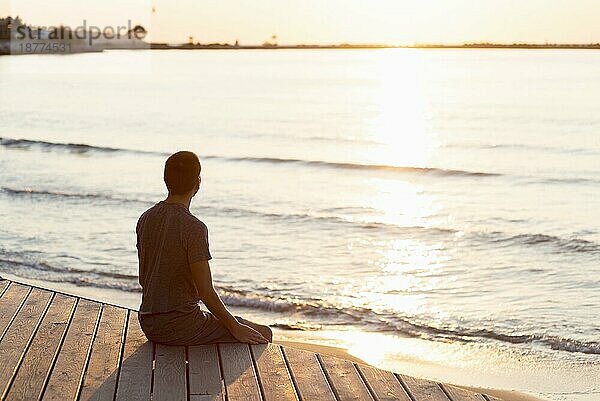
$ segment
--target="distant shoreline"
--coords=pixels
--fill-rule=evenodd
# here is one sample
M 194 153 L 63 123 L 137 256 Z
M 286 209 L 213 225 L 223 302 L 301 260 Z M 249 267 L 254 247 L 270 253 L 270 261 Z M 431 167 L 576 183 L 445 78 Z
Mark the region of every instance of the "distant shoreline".
M 600 43 L 592 44 L 501 44 L 485 43 L 463 44 L 428 44 L 406 45 L 364 44 L 316 45 L 312 44 L 268 46 L 260 45 L 238 45 L 222 44 L 218 43 L 214 44 L 183 44 L 179 45 L 163 43 L 151 43 L 149 48 L 153 50 L 295 50 L 318 49 L 385 49 L 396 49 L 400 48 L 409 49 L 554 49 L 600 50 Z
M 21 51 L 11 52 L 11 46 L 10 41 L 0 39 L 0 55 L 53 54 L 74 54 L 90 52 L 102 52 L 106 50 L 242 50 L 351 50 L 409 49 L 423 50 L 432 49 L 500 49 L 551 50 L 600 50 L 600 43 L 592 44 L 502 44 L 484 43 L 462 44 L 427 44 L 405 45 L 368 44 L 337 44 L 323 45 L 311 44 L 289 45 L 233 45 L 226 43 L 196 44 L 140 43 L 135 45 L 121 44 L 117 47 L 105 46 L 86 48 L 71 48 L 66 52 L 25 52 Z M 32 45 L 60 45 L 62 41 L 44 40 L 32 42 Z

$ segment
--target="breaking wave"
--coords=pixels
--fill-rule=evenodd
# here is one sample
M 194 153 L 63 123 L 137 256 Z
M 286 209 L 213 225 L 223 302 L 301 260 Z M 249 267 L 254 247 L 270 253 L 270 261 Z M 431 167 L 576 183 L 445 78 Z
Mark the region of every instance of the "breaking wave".
M 366 327 L 372 330 L 419 338 L 427 340 L 453 342 L 469 342 L 491 340 L 513 344 L 532 344 L 541 345 L 554 350 L 592 354 L 600 354 L 600 342 L 579 340 L 544 334 L 531 333 L 527 334 L 513 334 L 494 331 L 487 328 L 452 326 L 441 326 L 425 323 L 418 318 L 410 316 L 402 316 L 394 312 L 381 312 L 363 307 L 344 307 L 327 303 L 319 299 L 304 299 L 297 297 L 280 297 L 258 292 L 241 290 L 223 286 L 216 286 L 217 290 L 227 306 L 248 308 L 297 318 L 310 320 L 310 324 L 278 323 L 274 326 L 286 330 L 318 330 L 321 326 L 342 325 L 350 325 Z M 0 271 L 29 278 L 108 289 L 116 289 L 129 292 L 141 292 L 137 275 L 132 275 L 95 270 L 75 269 L 61 269 L 41 261 L 16 260 L 5 254 L 0 254 Z
M 553 248 L 557 253 L 600 254 L 600 244 L 585 239 L 574 237 L 563 237 L 539 233 L 522 233 L 514 235 L 500 231 L 488 232 L 463 232 L 457 228 L 428 226 L 401 226 L 389 223 L 360 219 L 355 220 L 335 215 L 337 211 L 330 208 L 318 211 L 314 214 L 298 213 L 276 213 L 244 208 L 237 208 L 203 205 L 197 209 L 203 215 L 220 216 L 227 215 L 233 217 L 255 217 L 293 222 L 307 222 L 345 225 L 356 229 L 393 231 L 400 235 L 453 236 L 459 233 L 464 234 L 465 239 L 490 242 L 499 246 L 528 246 L 535 247 L 540 246 Z M 83 193 L 25 188 L 19 189 L 7 187 L 0 187 L 0 191 L 13 196 L 47 197 L 84 200 L 88 199 L 109 202 L 136 203 L 148 206 L 154 205 L 155 201 L 100 193 Z
M 258 157 L 229 157 L 210 155 L 201 157 L 204 159 L 214 159 L 235 162 L 246 162 L 280 164 L 296 164 L 309 166 L 342 169 L 381 171 L 387 171 L 399 173 L 420 174 L 425 174 L 443 176 L 462 176 L 485 177 L 496 176 L 501 175 L 496 173 L 464 171 L 460 170 L 429 167 L 403 166 L 339 162 L 290 158 Z M 127 153 L 156 155 L 165 157 L 169 155 L 168 153 L 152 151 L 108 147 L 74 143 L 58 143 L 43 141 L 22 139 L 0 138 L 0 145 L 5 147 L 23 149 L 38 148 L 46 150 L 58 150 L 81 154 L 94 152 L 109 153 L 114 153 L 118 152 Z

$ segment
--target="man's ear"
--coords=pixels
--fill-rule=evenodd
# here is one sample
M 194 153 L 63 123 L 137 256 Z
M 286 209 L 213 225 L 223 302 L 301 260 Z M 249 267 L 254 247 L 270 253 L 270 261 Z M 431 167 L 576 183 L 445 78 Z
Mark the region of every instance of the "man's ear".
M 198 178 L 198 181 L 195 188 L 194 195 L 195 196 L 198 192 L 200 187 L 201 181 L 200 175 Z

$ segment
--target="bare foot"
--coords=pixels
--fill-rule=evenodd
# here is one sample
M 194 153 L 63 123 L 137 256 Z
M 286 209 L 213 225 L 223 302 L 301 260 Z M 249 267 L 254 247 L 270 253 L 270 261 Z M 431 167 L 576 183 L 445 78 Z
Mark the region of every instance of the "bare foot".
M 242 323 L 247 325 L 257 331 L 270 342 L 272 342 L 273 337 L 273 333 L 271 329 L 267 326 L 252 322 L 248 320 L 242 318 Z

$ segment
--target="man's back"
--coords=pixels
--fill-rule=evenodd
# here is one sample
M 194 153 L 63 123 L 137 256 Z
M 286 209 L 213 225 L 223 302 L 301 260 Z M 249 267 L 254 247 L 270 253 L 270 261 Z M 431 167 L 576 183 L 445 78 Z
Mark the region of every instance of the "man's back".
M 200 299 L 193 280 L 190 265 L 200 260 L 211 260 L 208 243 L 208 233 L 205 224 L 192 215 L 184 204 L 161 201 L 145 212 L 140 218 L 136 227 L 139 264 L 139 281 L 143 290 L 142 303 L 140 309 L 140 314 L 149 314 L 176 311 L 187 312 L 196 308 Z
M 196 345 L 239 341 L 253 344 L 266 343 L 272 339 L 272 331 L 267 327 L 232 315 L 216 292 L 213 284 L 209 261 L 211 257 L 208 244 L 208 234 L 206 226 L 189 212 L 190 201 L 199 192 L 201 180 L 200 174 L 201 168 L 199 158 L 193 152 L 181 151 L 170 156 L 165 163 L 164 180 L 169 193 L 167 198 L 153 206 L 140 217 L 136 228 L 139 265 L 139 281 L 144 291 L 138 317 L 142 329 L 148 339 L 155 342 L 172 345 Z M 198 305 L 200 299 L 210 311 L 205 313 Z

